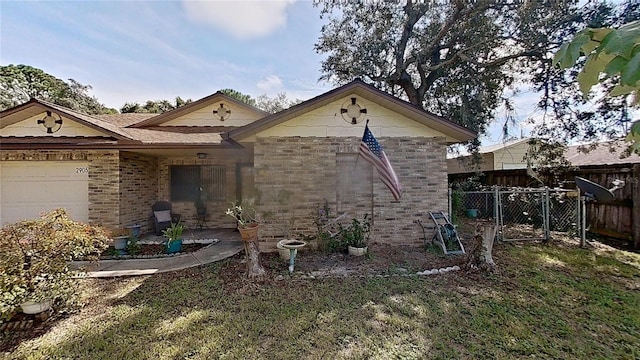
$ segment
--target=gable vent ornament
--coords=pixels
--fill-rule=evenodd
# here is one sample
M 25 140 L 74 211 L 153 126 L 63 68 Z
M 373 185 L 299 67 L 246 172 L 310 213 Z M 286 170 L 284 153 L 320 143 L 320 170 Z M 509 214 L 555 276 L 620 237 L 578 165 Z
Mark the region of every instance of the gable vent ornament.
M 46 115 L 44 118 L 37 120 L 37 124 L 42 126 L 41 127 L 46 133 L 51 134 L 57 132 L 61 128 L 63 123 L 62 119 L 59 114 L 54 114 L 50 111 L 46 111 Z M 54 117 L 57 116 L 57 119 Z
M 222 103 L 220 103 L 220 107 L 214 110 L 213 109 L 213 113 L 217 115 L 220 121 L 223 121 L 229 118 L 231 114 L 231 110 Z
M 344 120 L 352 124 L 356 124 L 362 121 L 363 117 L 360 116 L 363 114 L 367 114 L 367 109 L 361 107 L 356 101 L 356 97 L 351 97 L 350 102 L 346 102 L 340 110 L 340 114 L 341 113 Z

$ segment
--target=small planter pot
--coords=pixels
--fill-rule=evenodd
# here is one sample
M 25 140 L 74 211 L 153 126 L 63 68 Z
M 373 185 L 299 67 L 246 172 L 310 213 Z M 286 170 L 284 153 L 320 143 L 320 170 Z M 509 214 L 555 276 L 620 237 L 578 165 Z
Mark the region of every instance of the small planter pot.
M 41 313 L 50 309 L 52 305 L 52 300 L 48 299 L 50 300 L 45 300 L 37 302 L 31 301 L 26 301 L 20 305 L 23 313 L 28 314 L 37 314 Z
M 137 224 L 135 224 L 133 225 L 125 227 L 130 230 L 131 236 L 133 236 L 135 238 L 139 238 L 141 230 L 141 225 Z
M 167 253 L 171 254 L 174 253 L 181 252 L 182 250 L 182 239 L 178 239 L 180 240 L 174 240 L 170 242 L 167 246 Z
M 257 240 L 259 225 L 260 224 L 254 223 L 250 224 L 248 224 L 245 228 L 241 228 L 239 227 L 238 229 L 241 235 L 243 241 L 247 242 L 249 241 L 253 241 Z
M 478 214 L 478 209 L 467 209 L 466 212 L 466 216 L 470 218 L 477 218 Z
M 357 247 L 348 246 L 348 251 L 349 255 L 356 256 L 364 256 L 367 252 L 368 247 L 359 248 Z
M 122 250 L 126 249 L 128 241 L 128 236 L 119 236 L 115 238 L 114 239 L 114 248 L 117 250 Z

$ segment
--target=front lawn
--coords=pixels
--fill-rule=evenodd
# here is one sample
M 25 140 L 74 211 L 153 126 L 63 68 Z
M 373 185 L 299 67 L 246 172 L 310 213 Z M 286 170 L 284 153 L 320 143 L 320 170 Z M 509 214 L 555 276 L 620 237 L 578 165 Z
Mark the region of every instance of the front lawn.
M 467 358 L 630 359 L 640 358 L 640 256 L 600 246 L 583 249 L 561 243 L 549 245 L 526 243 L 517 245 L 499 244 L 493 249 L 499 272 L 487 275 L 456 272 L 433 276 L 356 277 L 312 279 L 286 276 L 286 265 L 271 256 L 262 258 L 269 269 L 269 278 L 261 283 L 251 283 L 233 275 L 245 269 L 239 256 L 211 266 L 154 276 L 103 280 L 85 280 L 87 306 L 80 312 L 58 322 L 42 336 L 23 341 L 8 354 L 8 358 L 141 359 L 322 359 L 362 358 L 435 359 Z M 303 253 L 297 261 L 305 262 Z M 398 266 L 407 267 L 400 259 Z

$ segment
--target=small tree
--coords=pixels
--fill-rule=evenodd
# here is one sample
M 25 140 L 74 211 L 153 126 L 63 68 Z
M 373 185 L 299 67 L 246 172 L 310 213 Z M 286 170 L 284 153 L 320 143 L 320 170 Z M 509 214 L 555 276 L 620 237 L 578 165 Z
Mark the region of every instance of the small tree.
M 613 87 L 606 89 L 608 97 L 630 97 L 631 107 L 640 107 L 640 19 L 623 25 L 616 29 L 607 27 L 599 28 L 587 28 L 576 35 L 571 41 L 564 44 L 554 56 L 554 63 L 561 68 L 568 68 L 574 66 L 578 61 L 583 56 L 587 59 L 576 79 L 583 95 L 586 99 L 594 85 L 608 81 L 613 81 Z M 626 140 L 635 141 L 635 150 L 640 152 L 640 122 L 636 122 L 630 130 Z
M 226 211 L 225 214 L 234 218 L 236 221 L 238 229 L 242 234 L 245 253 L 245 257 L 247 264 L 248 276 L 251 278 L 258 278 L 263 276 L 266 272 L 261 264 L 259 255 L 260 253 L 257 242 L 257 235 L 258 225 L 256 217 L 255 209 L 252 202 L 241 204 L 237 201 L 233 206 Z
M 69 261 L 81 257 L 97 258 L 98 254 L 107 247 L 107 235 L 102 229 L 71 220 L 64 209 L 57 209 L 42 215 L 40 219 L 32 220 L 25 220 L 0 228 L 0 245 L 2 249 L 0 256 L 0 313 L 4 316 L 11 313 L 15 307 L 26 301 L 53 300 L 55 305 L 63 307 L 72 301 L 76 292 L 72 278 L 76 273 L 69 268 Z

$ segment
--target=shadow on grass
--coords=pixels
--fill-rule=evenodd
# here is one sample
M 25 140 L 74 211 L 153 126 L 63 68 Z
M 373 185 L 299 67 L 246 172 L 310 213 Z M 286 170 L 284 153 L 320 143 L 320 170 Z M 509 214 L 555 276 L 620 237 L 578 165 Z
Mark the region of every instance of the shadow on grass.
M 270 278 L 260 283 L 243 280 L 244 266 L 237 257 L 215 265 L 148 277 L 76 322 L 74 326 L 52 332 L 18 349 L 14 356 L 39 358 L 144 359 L 274 358 L 283 359 L 316 358 L 467 358 L 490 357 L 506 358 L 535 356 L 553 358 L 632 358 L 640 345 L 640 306 L 637 289 L 629 289 L 610 279 L 610 274 L 602 275 L 589 269 L 591 262 L 573 261 L 591 254 L 541 245 L 498 246 L 494 257 L 502 269 L 496 274 L 484 275 L 459 273 L 428 277 L 386 277 L 313 280 L 294 278 L 278 281 Z M 637 281 L 640 274 L 615 261 L 623 270 L 622 275 Z M 556 271 L 560 262 L 567 271 Z

